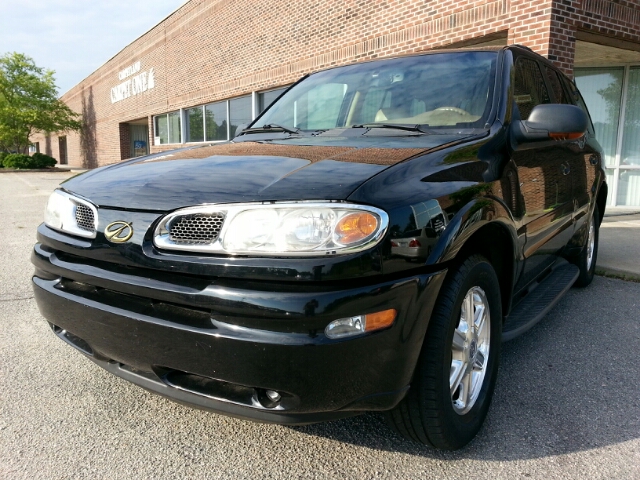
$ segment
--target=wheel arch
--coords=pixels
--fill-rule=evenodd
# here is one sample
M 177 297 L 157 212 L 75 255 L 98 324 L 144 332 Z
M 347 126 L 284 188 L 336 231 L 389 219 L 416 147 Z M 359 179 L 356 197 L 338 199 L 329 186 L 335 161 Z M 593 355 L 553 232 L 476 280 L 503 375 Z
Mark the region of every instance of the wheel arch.
M 501 292 L 503 315 L 507 315 L 510 309 L 514 283 L 516 278 L 518 257 L 517 248 L 518 243 L 516 227 L 508 210 L 502 203 L 492 198 L 483 197 L 474 200 L 459 212 L 449 224 L 446 232 L 441 238 L 428 263 L 448 263 L 455 267 L 473 254 L 483 255 L 492 265 L 498 277 Z
M 479 254 L 485 257 L 491 263 L 499 280 L 503 315 L 507 315 L 510 309 L 515 273 L 515 247 L 507 228 L 500 222 L 493 222 L 482 226 L 475 231 L 458 252 L 455 261 L 460 262 L 474 254 Z M 506 253 L 513 251 L 513 255 Z

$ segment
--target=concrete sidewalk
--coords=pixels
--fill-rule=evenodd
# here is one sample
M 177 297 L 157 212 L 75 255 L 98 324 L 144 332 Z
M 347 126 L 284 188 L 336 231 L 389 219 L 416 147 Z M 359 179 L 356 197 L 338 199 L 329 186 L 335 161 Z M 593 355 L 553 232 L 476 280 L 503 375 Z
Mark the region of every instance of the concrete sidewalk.
M 606 212 L 600 229 L 599 248 L 596 270 L 596 274 L 619 277 L 629 280 L 640 281 L 640 211 L 627 213 L 615 211 Z

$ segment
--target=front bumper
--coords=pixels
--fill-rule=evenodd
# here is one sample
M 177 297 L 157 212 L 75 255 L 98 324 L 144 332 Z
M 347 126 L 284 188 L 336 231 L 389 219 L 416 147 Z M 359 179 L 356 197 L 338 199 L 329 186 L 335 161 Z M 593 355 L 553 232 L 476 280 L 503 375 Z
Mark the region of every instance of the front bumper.
M 359 412 L 392 409 L 403 397 L 408 389 L 434 303 L 446 271 L 422 274 L 375 284 L 351 282 L 349 286 L 281 284 L 184 277 L 146 270 L 95 262 L 36 244 L 32 257 L 36 270 L 33 279 L 35 297 L 41 312 L 57 335 L 107 370 L 138 385 L 179 402 L 233 416 L 275 423 L 302 424 L 348 416 Z M 332 340 L 324 336 L 324 327 L 334 319 L 385 310 L 393 307 L 399 312 L 395 323 L 388 329 L 349 339 Z M 268 389 L 281 394 L 281 401 L 273 402 L 264 396 Z

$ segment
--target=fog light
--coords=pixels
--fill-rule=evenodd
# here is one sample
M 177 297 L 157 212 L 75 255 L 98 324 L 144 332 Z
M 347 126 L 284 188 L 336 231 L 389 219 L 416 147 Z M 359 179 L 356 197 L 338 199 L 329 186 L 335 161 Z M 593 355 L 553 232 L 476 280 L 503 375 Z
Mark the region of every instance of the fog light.
M 336 320 L 330 323 L 325 329 L 325 335 L 329 338 L 335 339 L 358 335 L 363 333 L 381 329 L 391 326 L 396 318 L 397 312 L 394 308 L 384 311 L 371 314 L 361 315 Z
M 273 390 L 268 390 L 260 388 L 255 389 L 256 394 L 256 398 L 260 405 L 265 408 L 271 409 L 279 407 L 282 399 L 282 395 L 278 392 Z
M 271 401 L 275 402 L 279 402 L 281 398 L 281 396 L 278 392 L 271 390 L 266 390 L 266 395 Z

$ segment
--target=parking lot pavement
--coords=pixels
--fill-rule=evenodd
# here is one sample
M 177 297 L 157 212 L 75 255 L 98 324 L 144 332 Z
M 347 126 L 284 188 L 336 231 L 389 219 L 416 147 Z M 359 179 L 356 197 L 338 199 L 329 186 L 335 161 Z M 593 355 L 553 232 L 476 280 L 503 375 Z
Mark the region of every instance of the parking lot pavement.
M 439 478 L 640 479 L 640 322 L 640 283 L 597 277 L 587 290 L 574 289 L 529 333 L 504 345 L 495 397 L 486 423 L 478 438 L 462 451 L 444 454 L 398 438 L 386 427 L 381 416 L 372 414 L 329 423 L 294 428 L 246 422 L 184 407 L 147 392 L 105 372 L 54 336 L 38 311 L 31 294 L 29 256 L 48 193 L 69 174 L 0 174 L 0 189 L 3 193 L 0 215 L 4 244 L 0 256 L 0 469 L 0 479 L 65 478 L 275 478 Z

